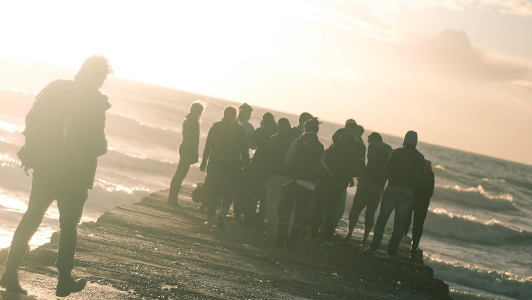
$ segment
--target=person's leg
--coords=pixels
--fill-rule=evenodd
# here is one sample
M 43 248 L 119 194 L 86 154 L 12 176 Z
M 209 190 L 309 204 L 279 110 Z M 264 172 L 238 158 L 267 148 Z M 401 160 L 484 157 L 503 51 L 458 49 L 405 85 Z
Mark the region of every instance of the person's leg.
M 281 198 L 282 189 L 282 185 L 284 177 L 276 175 L 269 177 L 267 182 L 266 193 L 267 202 L 268 204 L 265 211 L 265 216 L 267 220 L 266 226 L 266 232 L 267 236 L 274 237 L 276 236 L 277 226 L 279 222 L 279 218 L 278 211 L 279 205 Z
M 218 216 L 217 215 L 218 221 L 218 229 L 223 230 L 225 227 L 225 218 L 231 206 L 234 202 L 237 190 L 237 175 L 236 171 L 231 173 L 227 173 L 224 177 L 223 182 L 223 190 L 222 192 L 223 198 L 220 210 Z
M 419 197 L 415 197 L 414 201 L 415 205 L 414 206 L 414 217 L 412 239 L 412 251 L 414 251 L 418 248 L 419 244 L 423 231 L 423 226 L 428 212 L 428 208 L 430 203 L 430 198 L 421 196 Z
M 367 200 L 365 215 L 365 226 L 364 230 L 363 243 L 366 242 L 373 227 L 374 223 L 375 214 L 381 199 L 382 195 L 382 188 L 371 183 L 368 187 Z
M 368 196 L 368 190 L 366 182 L 358 182 L 357 189 L 353 201 L 349 216 L 349 228 L 348 233 L 345 238 L 347 240 L 351 239 L 353 231 L 356 226 L 358 222 L 359 216 L 362 210 L 366 207 Z
M 395 208 L 395 213 L 394 226 L 392 236 L 388 244 L 388 250 L 387 252 L 389 257 L 393 257 L 397 254 L 401 240 L 404 230 L 406 221 L 412 205 L 413 199 L 413 194 L 412 190 L 406 189 L 401 189 L 396 201 Z
M 178 196 L 181 188 L 182 182 L 186 176 L 190 168 L 190 164 L 182 159 L 180 159 L 176 172 L 172 179 L 170 187 L 169 195 L 167 203 L 173 205 L 178 205 Z
M 17 271 L 19 266 L 23 259 L 28 248 L 29 242 L 41 223 L 46 211 L 53 200 L 52 196 L 47 195 L 41 191 L 43 189 L 38 187 L 38 180 L 34 177 L 27 211 L 24 214 L 14 234 L 7 258 L 5 271 L 0 281 L 0 286 L 4 287 L 7 291 L 17 293 L 26 294 L 27 292 L 20 287 Z
M 207 175 L 207 179 L 209 187 L 208 190 L 207 218 L 208 224 L 213 225 L 214 224 L 216 211 L 219 204 L 223 196 L 223 185 L 222 176 L 213 172 Z
M 59 220 L 60 224 L 60 237 L 56 265 L 59 274 L 56 295 L 62 297 L 68 296 L 72 293 L 81 291 L 86 286 L 86 280 L 74 280 L 70 274 L 74 266 L 74 255 L 76 250 L 77 240 L 77 226 L 81 219 L 85 202 L 88 196 L 88 192 L 86 188 L 79 188 L 81 189 L 69 191 L 66 196 L 57 200 L 58 208 L 60 216 Z
M 297 241 L 304 230 L 304 225 L 308 215 L 308 204 L 312 195 L 312 191 L 296 183 L 295 192 L 294 190 L 295 202 L 294 213 L 295 217 L 294 222 L 290 235 L 286 244 L 286 248 L 293 249 Z
M 346 201 L 347 195 L 347 188 L 341 195 L 338 202 L 337 210 L 336 210 L 334 223 L 333 225 L 335 230 L 337 227 L 339 222 L 342 218 L 344 214 L 345 210 Z
M 259 202 L 259 209 L 255 226 L 258 231 L 262 232 L 266 231 L 265 230 L 265 212 L 267 208 L 268 202 L 267 204 L 266 191 L 266 185 L 265 181 L 261 180 L 257 182 L 257 190 Z
M 320 226 L 321 228 L 324 221 L 325 211 L 326 211 L 327 198 L 330 192 L 330 188 L 324 184 L 318 184 L 317 188 L 314 194 L 315 203 L 311 227 L 310 238 L 317 239 L 319 236 Z
M 275 245 L 278 247 L 284 248 L 287 237 L 287 233 L 289 225 L 289 220 L 295 205 L 297 194 L 297 188 L 298 184 L 294 181 L 293 181 L 282 188 L 282 196 L 279 207 L 278 211 L 279 219 L 279 223 L 277 229 L 277 237 Z
M 376 223 L 374 235 L 370 248 L 373 251 L 377 251 L 379 247 L 383 237 L 385 227 L 391 213 L 394 210 L 398 195 L 398 188 L 388 186 L 384 192 L 383 195 L 380 212 Z
M 331 242 L 335 229 L 336 213 L 338 205 L 342 195 L 345 191 L 346 187 L 342 185 L 335 184 L 330 190 L 329 196 L 326 202 L 326 214 L 325 227 L 325 231 L 321 233 L 320 238 L 326 243 Z

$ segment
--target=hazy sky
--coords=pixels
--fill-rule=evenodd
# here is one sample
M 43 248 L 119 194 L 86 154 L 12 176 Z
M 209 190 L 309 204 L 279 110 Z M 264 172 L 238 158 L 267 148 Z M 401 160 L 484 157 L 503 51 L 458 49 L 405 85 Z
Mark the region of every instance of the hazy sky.
M 296 113 L 308 111 L 323 119 L 340 123 L 351 117 L 369 129 L 401 136 L 408 130 L 417 130 L 422 141 L 526 163 L 532 164 L 532 0 L 436 0 L 250 1 L 134 1 L 11 1 L 0 4 L 0 52 L 77 68 L 85 58 L 93 54 L 103 54 L 109 58 L 118 76 L 194 92 Z

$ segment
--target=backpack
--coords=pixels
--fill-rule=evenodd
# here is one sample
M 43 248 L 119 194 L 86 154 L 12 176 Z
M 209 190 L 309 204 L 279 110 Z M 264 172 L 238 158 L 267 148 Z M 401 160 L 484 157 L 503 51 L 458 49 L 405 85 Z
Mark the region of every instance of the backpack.
M 74 139 L 70 127 L 72 119 L 74 104 L 71 100 L 74 91 L 73 82 L 65 80 L 58 80 L 51 83 L 42 90 L 37 96 L 32 108 L 26 116 L 26 127 L 23 133 L 25 137 L 25 144 L 17 154 L 20 160 L 22 165 L 35 170 L 45 169 L 53 166 L 64 165 L 65 160 L 70 156 Z

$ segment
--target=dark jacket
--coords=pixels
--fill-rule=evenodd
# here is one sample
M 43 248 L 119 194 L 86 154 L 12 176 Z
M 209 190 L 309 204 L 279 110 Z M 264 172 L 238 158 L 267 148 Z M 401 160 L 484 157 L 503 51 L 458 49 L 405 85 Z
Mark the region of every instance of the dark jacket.
M 388 180 L 388 185 L 414 189 L 421 180 L 424 174 L 425 162 L 424 157 L 415 147 L 409 146 L 393 150 L 385 166 L 385 175 Z
M 273 175 L 286 176 L 286 168 L 284 160 L 289 149 L 294 139 L 294 135 L 290 131 L 282 134 L 277 134 L 271 137 L 266 147 L 265 156 L 266 166 L 267 164 L 268 175 Z
M 350 148 L 352 152 L 354 164 L 354 170 L 353 177 L 360 177 L 363 173 L 365 166 L 366 151 L 366 147 L 364 143 L 352 135 L 348 135 L 347 144 L 348 148 Z
M 320 163 L 324 153 L 324 146 L 319 142 L 317 134 L 308 132 L 304 134 L 292 143 L 296 148 L 292 158 L 287 167 L 287 173 L 286 177 L 291 179 L 298 180 L 316 181 L 318 172 L 320 168 Z M 288 157 L 291 154 L 289 149 Z
M 182 142 L 179 148 L 180 160 L 184 160 L 188 163 L 193 164 L 198 162 L 198 151 L 200 131 L 200 127 L 199 120 L 188 115 L 187 116 L 183 123 L 182 129 L 182 133 L 183 137 Z
M 385 165 L 390 155 L 393 150 L 388 144 L 381 142 L 376 142 L 369 144 L 368 148 L 367 157 L 367 164 L 361 177 L 360 180 L 370 182 L 378 186 L 383 187 L 386 183 L 385 170 Z
M 416 201 L 416 199 L 422 199 L 425 201 L 429 200 L 432 196 L 434 191 L 435 183 L 435 179 L 434 174 L 432 170 L 428 171 L 430 172 L 426 177 L 424 176 L 414 190 L 414 201 Z
M 224 120 L 213 124 L 209 131 L 207 138 L 203 155 L 203 161 L 208 162 L 207 173 L 218 172 L 229 172 L 236 171 L 245 164 L 249 163 L 249 151 L 243 127 L 238 122 L 224 119 Z
M 333 181 L 339 185 L 347 187 L 349 183 L 353 178 L 352 173 L 354 162 L 351 150 L 347 146 L 343 146 L 331 145 L 324 153 L 324 161 L 330 171 L 333 175 L 333 178 L 322 168 L 319 173 L 319 178 L 318 185 L 331 183 Z
M 73 81 L 65 80 L 58 80 L 49 84 L 37 95 L 35 103 L 26 117 L 25 144 L 19 153 L 22 164 L 45 176 L 56 177 L 57 181 L 67 181 L 71 184 L 79 185 L 90 189 L 93 185 L 97 164 L 97 158 L 107 152 L 107 142 L 104 131 L 106 118 L 105 113 L 111 106 L 108 101 L 108 97 L 102 94 L 99 90 L 83 88 Z

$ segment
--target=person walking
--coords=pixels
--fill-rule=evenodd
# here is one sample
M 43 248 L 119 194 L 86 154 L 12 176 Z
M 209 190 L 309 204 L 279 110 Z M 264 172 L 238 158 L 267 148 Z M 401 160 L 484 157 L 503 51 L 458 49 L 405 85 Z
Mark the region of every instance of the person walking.
M 28 243 L 37 230 L 50 204 L 56 199 L 59 212 L 60 234 L 56 265 L 59 275 L 55 296 L 64 297 L 84 289 L 87 280 L 75 280 L 71 275 L 74 265 L 74 257 L 77 241 L 77 226 L 81 219 L 85 202 L 88 197 L 88 190 L 93 187 L 98 157 L 107 152 L 107 142 L 104 131 L 106 111 L 111 107 L 106 96 L 99 91 L 112 69 L 105 57 L 99 56 L 92 56 L 85 61 L 73 80 L 56 80 L 45 87 L 37 96 L 32 108 L 26 117 L 25 144 L 18 154 L 26 174 L 29 169 L 33 169 L 32 187 L 27 210 L 24 214 L 14 234 L 7 259 L 5 272 L 0 280 L 0 285 L 10 292 L 28 294 L 20 285 L 17 272 L 28 248 Z
M 368 161 L 363 173 L 358 182 L 356 191 L 349 216 L 349 229 L 345 239 L 350 241 L 354 229 L 357 224 L 360 213 L 365 207 L 365 226 L 362 244 L 366 244 L 370 232 L 374 224 L 374 216 L 380 202 L 384 186 L 386 182 L 385 171 L 385 165 L 389 156 L 393 149 L 388 144 L 384 143 L 381 134 L 374 132 L 368 136 L 368 150 L 367 155 Z
M 394 226 L 392 236 L 388 244 L 387 254 L 389 258 L 396 259 L 399 246 L 405 228 L 405 224 L 412 205 L 414 195 L 413 191 L 417 184 L 419 184 L 424 174 L 424 156 L 416 149 L 417 141 L 417 133 L 413 131 L 408 131 L 405 136 L 403 143 L 403 147 L 393 150 L 385 166 L 385 175 L 388 180 L 388 185 L 383 194 L 380 212 L 376 223 L 374 235 L 370 248 L 363 251 L 367 254 L 375 254 L 379 247 L 383 237 L 385 226 L 392 211 L 395 210 Z
M 178 166 L 175 174 L 173 177 L 171 182 L 167 204 L 174 206 L 180 206 L 178 202 L 178 196 L 181 188 L 182 182 L 186 176 L 189 170 L 191 165 L 198 162 L 198 151 L 200 132 L 200 120 L 204 107 L 200 102 L 193 102 L 190 108 L 190 112 L 187 114 L 182 126 L 182 142 L 179 148 L 179 157 L 180 155 Z

